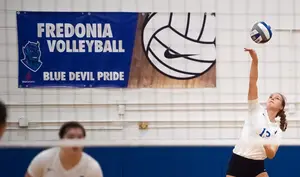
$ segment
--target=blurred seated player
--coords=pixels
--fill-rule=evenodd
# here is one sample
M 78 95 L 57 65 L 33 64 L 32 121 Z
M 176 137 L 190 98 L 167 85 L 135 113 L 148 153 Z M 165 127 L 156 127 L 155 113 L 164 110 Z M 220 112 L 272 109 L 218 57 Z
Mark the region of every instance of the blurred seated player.
M 7 122 L 7 109 L 5 104 L 1 101 L 0 102 L 0 139 L 1 139 L 5 131 Z
M 82 147 L 67 147 L 56 147 L 45 150 L 39 153 L 31 162 L 27 170 L 25 177 L 103 177 L 102 169 L 96 160 L 84 152 Z M 60 128 L 59 135 L 60 139 L 84 139 L 86 135 L 85 129 L 82 125 L 77 122 L 67 122 Z

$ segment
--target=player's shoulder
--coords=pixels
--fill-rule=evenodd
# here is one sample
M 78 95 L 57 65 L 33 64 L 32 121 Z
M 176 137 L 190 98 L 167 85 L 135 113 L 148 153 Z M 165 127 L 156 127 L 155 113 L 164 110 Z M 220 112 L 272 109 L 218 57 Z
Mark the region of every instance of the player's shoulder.
M 249 100 L 248 98 L 248 105 L 251 106 L 257 106 L 255 107 L 259 106 L 257 107 L 262 107 L 262 106 L 258 98 L 257 99 L 253 99 Z
M 84 152 L 83 153 L 84 157 L 86 161 L 86 164 L 88 164 L 89 172 L 88 171 L 88 176 L 99 177 L 103 177 L 103 174 L 102 169 L 99 163 L 98 162 L 98 161 L 88 154 Z
M 257 98 L 255 99 L 248 99 L 248 104 L 259 104 L 259 99 Z
M 253 100 L 248 100 L 248 111 L 253 113 L 254 112 L 260 112 L 264 111 L 265 108 L 264 108 L 262 104 L 261 105 L 258 98 Z
M 84 157 L 88 163 L 90 165 L 94 167 L 100 167 L 100 165 L 97 160 L 96 160 L 91 156 L 85 152 L 83 152 Z
M 37 157 L 43 158 L 45 159 L 49 159 L 55 157 L 55 156 L 58 152 L 58 148 L 55 147 L 53 148 L 46 149 L 42 151 L 39 153 L 38 153 Z
M 29 169 L 29 171 L 36 168 L 44 168 L 48 164 L 52 162 L 53 162 L 54 158 L 56 157 L 57 149 L 53 148 L 49 148 L 51 149 L 47 149 L 40 152 L 35 156 L 31 162 Z

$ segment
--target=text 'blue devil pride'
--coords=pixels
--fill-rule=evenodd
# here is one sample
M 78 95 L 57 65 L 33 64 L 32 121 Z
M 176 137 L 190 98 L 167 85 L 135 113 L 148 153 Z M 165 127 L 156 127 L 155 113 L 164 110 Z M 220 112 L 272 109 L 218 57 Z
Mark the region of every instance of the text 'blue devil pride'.
M 24 57 L 21 61 L 24 65 L 25 66 L 29 69 L 34 72 L 38 71 L 40 67 L 41 67 L 43 63 L 40 60 L 41 55 L 40 44 L 39 42 L 34 42 L 28 41 L 26 45 L 22 47 L 22 50 Z

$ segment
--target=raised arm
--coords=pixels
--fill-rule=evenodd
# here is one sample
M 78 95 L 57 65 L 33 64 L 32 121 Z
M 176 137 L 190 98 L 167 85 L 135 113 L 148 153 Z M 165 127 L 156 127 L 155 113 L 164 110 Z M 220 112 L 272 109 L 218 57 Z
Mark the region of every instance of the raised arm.
M 256 53 L 255 50 L 251 49 L 245 48 L 245 51 L 249 53 L 252 59 L 250 71 L 249 86 L 248 95 L 248 99 L 249 101 L 253 100 L 257 100 L 258 98 L 258 90 L 257 86 L 258 74 L 258 58 Z

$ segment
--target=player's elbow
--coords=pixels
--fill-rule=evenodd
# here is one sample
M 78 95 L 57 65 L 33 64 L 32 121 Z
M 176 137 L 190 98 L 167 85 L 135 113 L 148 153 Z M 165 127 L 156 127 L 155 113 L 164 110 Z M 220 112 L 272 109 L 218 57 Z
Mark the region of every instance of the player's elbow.
M 268 159 L 273 159 L 275 157 L 276 153 L 272 151 L 271 151 L 266 154 Z
M 269 158 L 270 160 L 274 158 L 275 156 L 276 155 L 272 155 L 268 156 L 268 160 Z
M 268 145 L 264 146 L 267 158 L 269 159 L 273 159 L 275 157 L 277 150 L 278 147 L 270 146 L 266 146 Z

